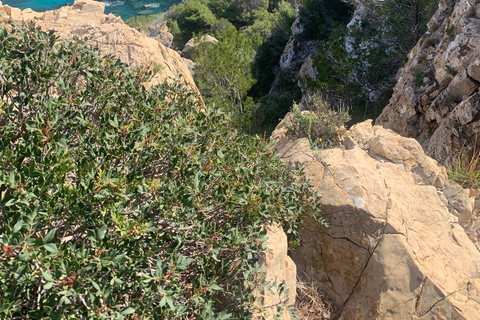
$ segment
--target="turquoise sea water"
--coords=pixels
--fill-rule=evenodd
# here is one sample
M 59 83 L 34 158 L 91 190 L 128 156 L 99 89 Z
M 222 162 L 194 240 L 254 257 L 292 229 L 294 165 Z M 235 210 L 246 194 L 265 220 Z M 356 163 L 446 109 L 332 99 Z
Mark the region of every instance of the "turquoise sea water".
M 182 0 L 105 0 L 100 1 L 105 3 L 105 14 L 112 13 L 118 16 L 125 20 L 137 15 L 148 15 L 166 11 L 171 6 L 182 2 Z M 21 9 L 31 8 L 35 11 L 42 12 L 42 11 L 58 9 L 62 6 L 73 4 L 73 0 L 68 1 L 64 0 L 1 0 L 2 3 L 13 7 L 17 7 Z

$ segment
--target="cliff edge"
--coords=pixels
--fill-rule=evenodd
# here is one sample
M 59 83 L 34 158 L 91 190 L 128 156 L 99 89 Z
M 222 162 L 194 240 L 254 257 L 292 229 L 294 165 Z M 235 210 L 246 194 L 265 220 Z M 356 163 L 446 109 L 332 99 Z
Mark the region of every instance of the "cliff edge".
M 297 267 L 297 276 L 304 281 L 313 280 L 321 291 L 335 303 L 341 320 L 359 319 L 432 319 L 480 319 L 480 253 L 462 227 L 468 226 L 472 220 L 472 200 L 469 196 L 469 192 L 447 178 L 445 168 L 438 166 L 436 161 L 426 156 L 421 146 L 415 139 L 403 137 L 380 126 L 372 126 L 371 119 L 356 125 L 346 132 L 342 145 L 328 150 L 311 150 L 308 138 L 292 139 L 287 133 L 290 114 L 277 126 L 271 137 L 273 147 L 287 163 L 301 163 L 304 167 L 306 175 L 321 197 L 322 215 L 330 226 L 326 227 L 308 217 L 298 232 L 303 241 L 291 256 Z
M 67 40 L 76 37 L 80 39 L 87 39 L 87 44 L 98 47 L 99 51 L 105 54 L 111 54 L 117 57 L 123 62 L 131 66 L 147 66 L 155 70 L 156 74 L 146 87 L 162 82 L 166 79 L 170 81 L 179 76 L 191 90 L 199 92 L 189 70 L 177 52 L 164 46 L 156 40 L 143 35 L 136 30 L 126 25 L 120 18 L 110 14 L 104 15 L 105 4 L 89 0 L 76 0 L 72 6 L 64 6 L 59 9 L 40 13 L 29 9 L 22 10 L 0 4 L 0 19 L 9 19 L 21 21 L 37 20 L 37 25 L 46 30 L 55 30 L 57 36 Z
M 409 60 L 397 75 L 398 82 L 394 89 L 394 93 L 388 105 L 375 123 L 393 130 L 404 136 L 416 138 L 420 143 L 428 155 L 441 162 L 455 162 L 460 153 L 475 150 L 475 144 L 479 143 L 477 136 L 480 131 L 480 59 L 479 55 L 480 41 L 480 2 L 475 0 L 459 0 L 455 1 L 440 1 L 439 8 L 428 24 L 429 29 L 408 55 Z

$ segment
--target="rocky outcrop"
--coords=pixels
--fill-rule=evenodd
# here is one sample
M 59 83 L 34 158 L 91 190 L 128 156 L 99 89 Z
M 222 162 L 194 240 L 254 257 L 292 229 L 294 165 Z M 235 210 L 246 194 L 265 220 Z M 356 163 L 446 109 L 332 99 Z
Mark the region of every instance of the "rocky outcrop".
M 283 78 L 286 78 L 285 73 L 291 78 L 292 83 L 297 84 L 298 79 L 302 77 L 300 73 L 300 68 L 306 68 L 302 66 L 312 54 L 317 52 L 317 46 L 319 42 L 318 40 L 307 40 L 302 35 L 303 31 L 303 27 L 300 21 L 299 15 L 291 27 L 292 34 L 287 43 L 280 58 L 279 64 L 279 68 L 276 72 L 276 77 L 272 85 L 271 92 L 276 92 Z M 298 82 L 302 91 L 307 88 Z M 302 108 L 307 109 L 302 102 L 300 104 Z M 312 71 L 312 73 L 316 73 L 316 71 Z M 305 99 L 301 98 L 303 102 Z
M 75 37 L 82 39 L 88 38 L 87 43 L 98 48 L 102 53 L 111 54 L 117 57 L 123 62 L 132 65 L 149 66 L 157 71 L 156 75 L 147 85 L 157 84 L 166 80 L 172 81 L 179 73 L 182 80 L 193 90 L 198 91 L 189 70 L 178 53 L 171 49 L 167 48 L 156 40 L 143 35 L 136 30 L 126 25 L 120 18 L 110 14 L 104 15 L 104 3 L 88 0 L 78 0 L 71 6 L 66 6 L 57 10 L 40 13 L 35 12 L 30 9 L 21 10 L 7 6 L 0 6 L 0 19 L 11 19 L 19 21 L 38 19 L 36 23 L 43 29 L 48 30 L 54 29 L 61 39 L 71 39 Z
M 155 39 L 161 43 L 163 45 L 169 49 L 172 45 L 173 39 L 173 35 L 170 33 L 167 24 L 167 20 L 149 27 L 149 37 L 151 37 Z
M 172 45 L 173 39 L 173 34 L 171 34 L 168 30 L 167 21 L 163 21 L 148 28 L 148 36 L 155 39 L 169 49 Z
M 182 51 L 183 56 L 187 58 L 190 58 L 190 51 L 197 46 L 203 43 L 215 43 L 219 41 L 215 38 L 209 35 L 203 35 L 198 43 L 197 41 L 196 43 L 196 39 L 192 38 L 186 43 Z
M 341 146 L 328 150 L 312 151 L 307 139 L 294 140 L 285 135 L 287 117 L 272 134 L 275 148 L 284 160 L 290 163 L 302 162 L 306 174 L 322 198 L 322 215 L 331 227 L 327 228 L 311 219 L 307 219 L 300 231 L 302 242 L 292 255 L 300 278 L 305 277 L 320 283 L 321 288 L 341 310 L 340 320 L 379 319 L 480 319 L 480 254 L 459 223 L 469 226 L 472 219 L 472 199 L 468 191 L 449 181 L 445 169 L 437 165 L 436 161 L 426 156 L 421 146 L 415 139 L 402 137 L 390 130 L 371 125 L 371 120 L 356 125 L 347 131 Z
M 429 30 L 420 40 L 410 53 L 408 62 L 399 72 L 397 76 L 398 81 L 389 104 L 375 123 L 394 130 L 404 136 L 416 138 L 424 148 L 428 155 L 442 162 L 455 162 L 460 152 L 472 150 L 477 142 L 476 136 L 480 131 L 480 96 L 478 92 L 480 85 L 480 3 L 475 0 L 459 0 L 455 1 L 441 1 L 438 10 L 428 24 Z
M 290 319 L 286 306 L 294 304 L 296 295 L 296 268 L 295 264 L 287 254 L 288 248 L 287 237 L 282 228 L 276 224 L 264 226 L 267 230 L 267 241 L 265 250 L 260 257 L 259 264 L 263 271 L 263 280 L 269 283 L 270 288 L 257 288 L 254 292 L 258 302 L 257 307 L 264 311 L 259 311 L 254 315 L 254 319 L 263 319 L 268 320 L 279 319 L 286 320 Z M 277 308 L 283 307 L 282 313 L 278 315 Z

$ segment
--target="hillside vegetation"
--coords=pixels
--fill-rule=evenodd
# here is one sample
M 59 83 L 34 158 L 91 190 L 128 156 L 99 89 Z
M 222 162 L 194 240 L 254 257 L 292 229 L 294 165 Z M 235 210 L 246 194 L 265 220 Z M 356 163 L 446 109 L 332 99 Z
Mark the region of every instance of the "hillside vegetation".
M 205 32 L 219 38 L 219 43 L 202 45 L 190 55 L 197 64 L 196 81 L 205 99 L 229 113 L 237 125 L 251 133 L 269 133 L 303 95 L 298 84 L 300 67 L 303 61 L 284 69 L 279 67 L 280 58 L 291 35 L 291 25 L 297 17 L 303 30 L 294 39 L 300 48 L 310 41 L 316 42 L 316 52 L 312 52 L 313 66 L 318 73 L 315 79 L 302 79 L 302 87 L 313 93 L 320 92 L 333 106 L 346 105 L 355 121 L 376 117 L 388 102 L 396 82 L 395 73 L 406 62 L 406 55 L 427 29 L 426 25 L 438 6 L 438 0 L 393 1 L 345 0 L 302 0 L 296 1 L 260 0 L 238 1 L 212 0 L 191 0 L 168 9 L 164 16 L 174 37 L 174 44 L 180 51 L 189 39 Z M 130 24 L 139 28 L 138 21 L 149 19 L 138 18 Z
M 220 110 L 209 105 L 202 111 L 194 95 L 181 84 L 157 86 L 147 90 L 141 85 L 151 77 L 151 72 L 143 69 L 131 70 L 111 56 L 103 56 L 80 41 L 59 42 L 53 32 L 46 33 L 29 23 L 8 25 L 0 28 L 0 283 L 0 318 L 67 319 L 250 319 L 253 311 L 252 287 L 259 284 L 257 258 L 266 240 L 262 223 L 279 222 L 294 243 L 300 216 L 308 212 L 318 216 L 317 197 L 297 169 L 295 177 L 268 148 L 266 141 L 245 135 L 233 127 L 230 118 Z

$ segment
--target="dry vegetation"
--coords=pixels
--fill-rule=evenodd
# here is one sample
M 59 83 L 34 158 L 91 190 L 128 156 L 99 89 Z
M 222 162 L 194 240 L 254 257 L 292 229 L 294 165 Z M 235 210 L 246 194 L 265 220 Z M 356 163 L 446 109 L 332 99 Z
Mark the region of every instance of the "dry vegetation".
M 320 289 L 320 285 L 318 282 L 308 279 L 305 280 L 297 279 L 297 294 L 295 306 L 299 313 L 302 319 L 309 320 L 332 320 L 338 318 L 339 314 L 337 314 L 338 310 L 334 305 L 324 294 Z
M 465 188 L 480 189 L 480 150 L 477 146 L 477 137 L 475 140 L 474 146 L 472 150 L 463 149 L 460 153 L 457 159 L 456 163 L 449 165 L 448 172 L 449 178 L 455 181 L 461 185 Z

